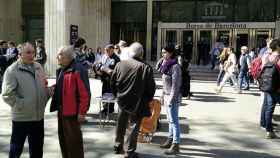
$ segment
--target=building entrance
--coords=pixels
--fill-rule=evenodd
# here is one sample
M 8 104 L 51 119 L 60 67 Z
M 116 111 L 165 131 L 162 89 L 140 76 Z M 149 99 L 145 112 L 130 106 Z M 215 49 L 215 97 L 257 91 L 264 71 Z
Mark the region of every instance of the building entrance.
M 265 23 L 258 22 L 254 23 L 191 23 L 158 23 L 158 32 L 157 57 L 160 58 L 161 48 L 167 45 L 173 45 L 180 44 L 183 52 L 190 60 L 191 58 L 191 63 L 195 65 L 206 65 L 210 64 L 210 53 L 214 46 L 218 43 L 220 47 L 228 46 L 233 47 L 238 58 L 240 54 L 240 49 L 242 46 L 246 46 L 250 49 L 260 47 L 260 42 L 268 38 L 271 38 L 273 33 L 275 29 L 275 23 Z

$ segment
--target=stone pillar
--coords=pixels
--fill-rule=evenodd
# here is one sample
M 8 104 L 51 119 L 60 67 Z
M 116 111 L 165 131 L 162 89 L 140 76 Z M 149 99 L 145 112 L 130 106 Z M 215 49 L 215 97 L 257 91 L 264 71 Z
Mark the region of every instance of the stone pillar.
M 106 45 L 110 43 L 111 15 L 111 0 L 82 0 L 81 3 L 82 11 L 82 15 L 83 17 L 81 22 L 82 22 L 81 28 L 79 30 L 79 35 L 83 37 L 87 40 L 87 45 L 95 50 L 99 46 L 103 48 Z
M 147 3 L 147 24 L 146 33 L 147 31 L 146 36 L 146 59 L 147 61 L 151 61 L 151 57 L 152 43 L 152 28 L 153 20 L 152 18 L 153 14 L 152 16 L 153 8 L 153 0 L 148 0 Z
M 22 24 L 21 5 L 21 0 L 0 0 L 0 40 L 9 40 L 14 41 L 17 43 L 22 42 L 22 37 L 23 35 L 22 28 L 23 22 Z
M 280 18 L 276 21 L 275 32 L 275 38 L 280 38 Z
M 70 45 L 70 25 L 78 25 L 78 32 L 79 36 L 85 38 L 88 46 L 94 48 L 94 49 L 98 46 L 102 46 L 102 47 L 110 41 L 110 30 L 111 8 L 111 0 L 49 0 L 45 0 L 45 44 L 48 57 L 47 66 L 47 71 L 50 76 L 54 76 L 57 66 L 56 57 L 56 53 L 59 47 L 63 45 Z

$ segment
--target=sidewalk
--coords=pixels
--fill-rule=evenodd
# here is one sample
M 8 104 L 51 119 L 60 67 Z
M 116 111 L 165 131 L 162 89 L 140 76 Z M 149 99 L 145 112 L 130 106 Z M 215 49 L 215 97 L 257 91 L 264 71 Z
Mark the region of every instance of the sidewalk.
M 275 158 L 280 157 L 280 139 L 270 140 L 264 139 L 265 131 L 261 130 L 258 124 L 259 120 L 260 106 L 259 101 L 260 95 L 257 88 L 253 87 L 250 91 L 243 94 L 233 94 L 232 87 L 225 87 L 224 92 L 220 95 L 214 94 L 215 83 L 211 82 L 196 81 L 192 81 L 191 88 L 194 93 L 194 97 L 189 101 L 183 99 L 183 104 L 180 108 L 180 120 L 182 137 L 181 152 L 178 156 L 170 156 L 168 157 L 195 158 Z M 118 158 L 123 156 L 113 154 L 114 136 L 114 126 L 107 126 L 104 128 L 99 128 L 98 124 L 97 115 L 99 109 L 97 105 L 92 105 L 88 117 L 89 122 L 82 126 L 85 148 L 85 158 Z M 56 113 L 49 113 L 49 105 L 46 109 L 45 126 L 45 135 L 44 158 L 61 158 L 57 134 Z M 155 134 L 152 144 L 139 144 L 137 150 L 142 158 L 164 158 L 163 151 L 159 148 L 159 144 L 163 142 L 167 136 L 168 126 L 165 115 L 165 110 L 163 107 L 162 111 L 161 130 Z M 0 99 L 0 158 L 8 157 L 9 145 L 11 128 L 10 111 L 9 107 Z M 279 124 L 277 134 L 280 135 L 280 107 L 276 107 L 275 114 L 275 121 Z M 21 158 L 29 158 L 27 144 Z M 160 96 L 161 81 L 157 80 L 158 89 L 155 96 Z

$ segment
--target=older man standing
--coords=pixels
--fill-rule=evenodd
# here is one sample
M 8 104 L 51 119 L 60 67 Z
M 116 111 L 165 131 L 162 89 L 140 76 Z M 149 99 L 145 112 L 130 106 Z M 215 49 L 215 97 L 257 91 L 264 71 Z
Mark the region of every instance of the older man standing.
M 111 84 L 114 95 L 117 97 L 117 101 L 120 108 L 121 109 L 119 113 L 116 132 L 115 146 L 114 146 L 116 155 L 124 152 L 123 146 L 124 144 L 124 137 L 129 119 L 130 119 L 131 131 L 128 136 L 127 141 L 127 145 L 125 153 L 125 158 L 136 158 L 138 153 L 135 153 L 137 144 L 137 140 L 140 124 L 144 116 L 150 116 L 151 114 L 149 110 L 148 104 L 153 98 L 155 91 L 155 80 L 154 82 L 152 67 L 144 63 L 142 59 L 143 55 L 143 48 L 141 44 L 136 42 L 132 44 L 129 48 L 129 55 L 132 59 L 124 60 L 117 64 L 112 74 L 111 80 Z
M 24 43 L 19 49 L 19 59 L 9 67 L 7 69 L 4 75 L 4 80 L 2 88 L 2 95 L 3 99 L 7 104 L 11 106 L 12 112 L 12 134 L 10 144 L 10 149 L 9 158 L 19 158 L 22 152 L 24 144 L 26 137 L 28 137 L 30 158 L 43 158 L 44 130 L 44 113 L 46 104 L 49 98 L 50 89 L 46 87 L 46 78 L 42 68 L 39 63 L 34 62 L 35 50 L 30 43 Z
M 53 99 L 51 105 L 51 112 L 58 111 L 58 130 L 59 140 L 63 158 L 82 158 L 84 157 L 82 133 L 80 127 L 80 123 L 85 120 L 85 116 L 88 110 L 90 101 L 90 90 L 89 85 L 88 74 L 86 70 L 79 62 L 74 59 L 75 55 L 74 48 L 71 46 L 65 46 L 59 49 L 57 57 L 58 63 L 61 67 L 57 71 L 56 80 L 57 78 Z

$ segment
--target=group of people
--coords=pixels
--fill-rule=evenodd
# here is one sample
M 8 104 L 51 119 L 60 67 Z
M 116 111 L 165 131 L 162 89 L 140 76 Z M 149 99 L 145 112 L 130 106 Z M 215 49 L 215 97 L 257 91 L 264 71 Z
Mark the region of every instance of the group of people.
M 272 139 L 277 137 L 273 129 L 272 117 L 276 104 L 280 102 L 280 84 L 279 86 L 280 78 L 280 39 L 267 39 L 266 44 L 260 49 L 258 53 L 253 51 L 248 52 L 248 46 L 241 46 L 241 54 L 238 61 L 233 49 L 234 48 L 228 47 L 224 47 L 219 57 L 220 67 L 219 65 L 220 71 L 217 80 L 217 88 L 215 89 L 216 93 L 221 93 L 222 89 L 227 82 L 234 86 L 237 93 L 241 93 L 243 89 L 244 90 L 250 90 L 250 83 L 252 82 L 257 84 L 262 92 L 262 105 L 260 126 L 266 130 L 266 138 Z M 255 72 L 251 72 L 259 70 L 259 75 L 253 78 Z M 259 62 L 259 68 L 253 66 L 258 66 L 257 62 Z M 265 74 L 262 76 L 260 75 Z
M 9 156 L 11 158 L 17 158 L 21 155 L 26 137 L 28 140 L 30 157 L 35 158 L 43 157 L 44 131 L 44 113 L 48 100 L 52 98 L 50 109 L 51 113 L 57 111 L 59 142 L 63 158 L 84 158 L 84 152 L 81 125 L 85 120 L 86 115 L 89 108 L 91 95 L 89 81 L 88 70 L 93 69 L 103 82 L 103 93 L 111 93 L 116 97 L 119 108 L 114 149 L 116 154 L 124 154 L 124 158 L 135 158 L 139 156 L 136 152 L 138 133 L 142 119 L 151 115 L 149 104 L 153 99 L 155 91 L 155 81 L 153 75 L 153 68 L 143 61 L 144 49 L 140 43 L 135 42 L 127 46 L 125 41 L 121 41 L 116 45 L 109 44 L 105 46 L 103 54 L 99 47 L 100 54 L 94 54 L 94 60 L 88 61 L 89 58 L 84 58 L 84 53 L 86 41 L 82 38 L 78 38 L 73 45 L 62 46 L 57 52 L 57 62 L 59 66 L 56 73 L 56 83 L 53 85 L 48 85 L 47 77 L 43 68 L 45 61 L 41 63 L 36 62 L 38 50 L 42 50 L 42 48 L 34 48 L 32 44 L 27 42 L 19 45 L 17 48 L 19 58 L 6 68 L 3 79 L 2 92 L 2 99 L 11 107 L 12 119 L 12 131 Z M 162 75 L 164 89 L 162 97 L 163 102 L 166 107 L 169 124 L 169 134 L 166 143 L 160 146 L 167 149 L 165 154 L 176 154 L 179 152 L 180 136 L 180 129 L 178 115 L 181 97 L 182 72 L 176 56 L 174 47 L 167 47 L 163 49 L 163 61 L 159 68 Z M 112 112 L 113 110 L 105 108 L 114 108 L 114 105 L 107 105 L 102 112 Z M 124 141 L 124 136 L 129 125 L 129 130 L 127 141 Z M 46 55 L 40 55 L 46 59 Z

